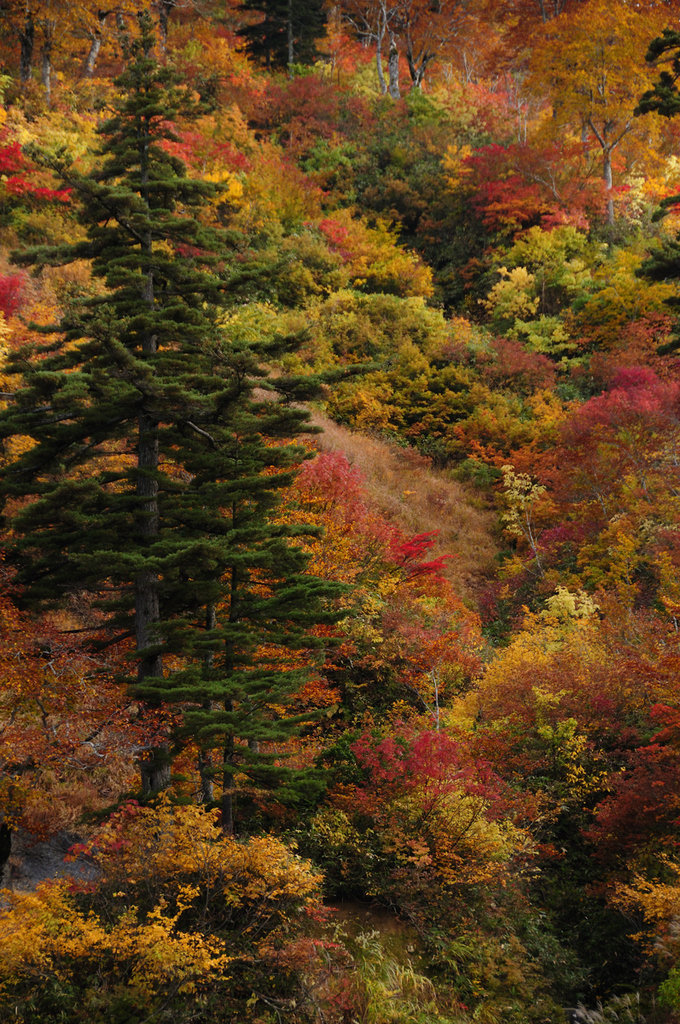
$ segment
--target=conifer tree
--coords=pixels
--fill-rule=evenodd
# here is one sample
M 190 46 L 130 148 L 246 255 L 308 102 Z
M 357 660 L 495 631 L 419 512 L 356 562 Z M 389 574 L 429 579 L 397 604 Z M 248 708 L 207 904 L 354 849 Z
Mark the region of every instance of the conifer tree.
M 651 41 L 645 58 L 648 63 L 656 65 L 662 62 L 668 63 L 671 70 L 662 70 L 657 81 L 652 88 L 642 95 L 634 114 L 639 115 L 653 111 L 670 118 L 680 112 L 680 95 L 676 84 L 680 78 L 680 32 L 666 28 L 661 35 Z
M 650 44 L 646 57 L 649 63 L 667 62 L 671 70 L 662 70 L 653 88 L 642 95 L 634 114 L 639 115 L 652 111 L 668 118 L 676 116 L 680 111 L 680 95 L 677 84 L 680 79 L 680 33 L 670 29 L 664 29 L 661 36 L 655 38 Z M 652 252 L 639 269 L 638 275 L 655 281 L 680 280 L 680 234 L 674 239 L 665 239 L 661 246 Z M 654 220 L 660 220 L 680 203 L 680 195 L 674 195 L 663 200 L 654 216 Z M 671 340 L 658 348 L 659 354 L 667 354 L 680 349 L 680 323 L 676 322 Z M 680 297 L 670 297 L 665 303 L 675 311 L 680 310 Z
M 140 16 L 140 38 L 128 44 L 126 68 L 115 84 L 122 93 L 113 115 L 101 128 L 101 168 L 86 177 L 63 165 L 57 168 L 78 206 L 87 238 L 70 245 L 37 247 L 17 257 L 17 262 L 38 267 L 88 260 L 100 287 L 76 298 L 45 344 L 17 353 L 7 369 L 19 379 L 13 400 L 0 416 L 0 437 L 29 436 L 34 444 L 1 471 L 6 520 L 12 529 L 9 554 L 15 562 L 26 600 L 42 607 L 60 605 L 74 592 L 89 592 L 106 614 L 112 638 L 135 637 L 137 669 L 135 695 L 151 703 L 172 702 L 185 713 L 180 737 L 196 739 L 202 751 L 207 798 L 214 773 L 222 773 L 224 828 L 232 828 L 232 777 L 248 771 L 263 784 L 276 781 L 272 762 L 258 745 L 287 736 L 300 720 L 286 712 L 304 673 L 283 652 L 314 646 L 307 627 L 334 616 L 325 606 L 333 588 L 305 574 L 306 556 L 289 540 L 295 528 L 273 521 L 272 512 L 303 450 L 289 439 L 306 429 L 307 413 L 298 405 L 317 385 L 283 376 L 272 385 L 261 365 L 274 347 L 227 343 L 220 333 L 220 309 L 240 283 L 221 234 L 200 220 L 220 186 L 188 178 L 184 165 L 164 148 L 178 118 L 194 114 L 189 95 L 154 58 L 150 18 Z M 169 782 L 169 753 L 161 744 L 142 766 L 143 789 L 155 791 Z
M 241 5 L 241 11 L 259 13 L 264 17 L 255 24 L 243 26 L 239 31 L 246 41 L 244 49 L 251 58 L 264 64 L 267 69 L 288 69 L 290 74 L 293 63 L 304 64 L 312 63 L 319 55 L 316 45 L 317 40 L 325 33 L 326 17 L 323 0 L 245 0 Z

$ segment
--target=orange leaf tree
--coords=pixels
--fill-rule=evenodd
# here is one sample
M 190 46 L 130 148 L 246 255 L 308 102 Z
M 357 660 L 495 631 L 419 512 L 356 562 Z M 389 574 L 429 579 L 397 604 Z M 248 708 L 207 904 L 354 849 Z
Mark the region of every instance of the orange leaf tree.
M 643 121 L 634 117 L 637 98 L 651 85 L 651 71 L 644 59 L 651 38 L 660 24 L 658 15 L 648 11 L 640 13 L 624 3 L 613 4 L 592 0 L 574 12 L 565 13 L 550 21 L 543 29 L 542 38 L 532 53 L 530 81 L 536 91 L 551 98 L 553 116 L 543 127 L 546 133 L 581 138 L 585 148 L 594 143 L 601 150 L 603 176 L 609 195 L 607 202 L 607 218 L 611 224 L 614 218 L 613 179 L 613 154 L 627 140 L 629 144 L 628 160 L 632 160 L 636 141 L 647 142 L 651 128 L 648 117 Z

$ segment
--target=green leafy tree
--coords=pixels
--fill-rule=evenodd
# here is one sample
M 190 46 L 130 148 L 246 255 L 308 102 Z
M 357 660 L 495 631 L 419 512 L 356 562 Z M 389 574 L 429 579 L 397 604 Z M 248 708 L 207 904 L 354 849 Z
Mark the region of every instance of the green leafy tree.
M 150 18 L 140 17 L 141 36 L 127 46 L 127 67 L 115 83 L 122 94 L 112 118 L 102 126 L 101 166 L 86 177 L 66 166 L 56 167 L 77 202 L 87 237 L 71 245 L 33 248 L 16 259 L 37 267 L 89 260 L 97 287 L 75 298 L 47 343 L 16 354 L 7 371 L 20 377 L 10 407 L 0 415 L 0 437 L 25 436 L 33 442 L 1 471 L 6 517 L 12 530 L 10 549 L 28 603 L 56 607 L 76 592 L 89 592 L 105 614 L 112 639 L 135 638 L 137 671 L 134 693 L 154 706 L 171 701 L 185 714 L 180 734 L 195 738 L 203 751 L 204 796 L 211 799 L 213 776 L 222 773 L 224 828 L 232 828 L 232 777 L 241 771 L 274 783 L 272 763 L 258 743 L 288 736 L 299 720 L 285 711 L 299 685 L 304 666 L 280 652 L 314 645 L 306 627 L 333 616 L 324 604 L 334 588 L 305 574 L 306 556 L 289 541 L 296 527 L 273 521 L 272 512 L 304 451 L 289 439 L 306 429 L 307 414 L 299 403 L 318 386 L 310 378 L 269 380 L 261 362 L 289 343 L 283 340 L 268 347 L 225 339 L 220 330 L 220 307 L 237 291 L 243 275 L 229 259 L 225 236 L 210 227 L 206 209 L 220 191 L 216 185 L 188 178 L 183 163 L 167 153 L 164 143 L 175 138 L 172 122 L 196 112 L 169 70 L 154 60 Z M 161 789 L 170 782 L 170 743 L 161 741 L 142 761 L 142 786 L 147 792 Z

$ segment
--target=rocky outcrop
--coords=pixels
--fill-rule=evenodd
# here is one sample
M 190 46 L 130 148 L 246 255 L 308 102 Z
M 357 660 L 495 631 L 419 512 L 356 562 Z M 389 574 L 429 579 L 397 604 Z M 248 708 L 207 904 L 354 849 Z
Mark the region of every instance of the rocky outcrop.
M 10 833 L 3 825 L 2 827 L 9 835 L 4 837 L 4 844 L 7 856 L 0 868 L 1 887 L 17 891 L 30 891 L 42 882 L 55 878 L 67 877 L 83 881 L 90 881 L 96 879 L 98 873 L 95 866 L 82 858 L 70 862 L 65 859 L 69 850 L 80 839 L 77 835 L 67 832 L 60 832 L 46 840 L 39 840 L 26 831 L 19 829 Z M 0 844 L 3 837 L 0 833 Z

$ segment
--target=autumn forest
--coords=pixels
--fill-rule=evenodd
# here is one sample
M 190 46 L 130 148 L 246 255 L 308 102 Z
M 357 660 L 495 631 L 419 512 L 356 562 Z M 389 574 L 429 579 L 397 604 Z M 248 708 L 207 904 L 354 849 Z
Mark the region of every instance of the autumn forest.
M 100 8 L 86 0 L 0 0 L 0 1021 L 31 1024 L 669 1024 L 680 1019 L 680 8 L 675 0 L 123 0 Z

